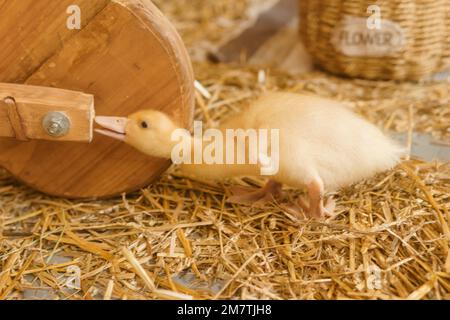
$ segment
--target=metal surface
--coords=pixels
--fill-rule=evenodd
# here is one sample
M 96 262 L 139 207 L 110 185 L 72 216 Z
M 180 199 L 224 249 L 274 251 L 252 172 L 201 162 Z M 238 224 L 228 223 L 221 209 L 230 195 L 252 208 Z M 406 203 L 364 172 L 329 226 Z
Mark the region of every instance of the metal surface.
M 46 131 L 49 136 L 56 137 L 62 137 L 68 134 L 70 130 L 70 119 L 64 114 L 60 112 L 49 112 L 44 118 L 42 122 L 43 129 Z

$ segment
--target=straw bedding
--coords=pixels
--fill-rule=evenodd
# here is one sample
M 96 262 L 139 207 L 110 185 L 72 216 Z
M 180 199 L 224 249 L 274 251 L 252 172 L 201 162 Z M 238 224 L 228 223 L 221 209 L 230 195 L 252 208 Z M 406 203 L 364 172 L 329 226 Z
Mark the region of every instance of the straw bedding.
M 450 168 L 448 164 L 410 159 L 404 162 L 395 169 L 340 191 L 334 195 L 337 202 L 337 218 L 321 221 L 300 220 L 282 208 L 282 204 L 292 202 L 304 191 L 287 189 L 281 199 L 262 208 L 254 208 L 225 204 L 230 185 L 261 186 L 264 182 L 250 177 L 222 183 L 185 178 L 173 167 L 154 184 L 138 192 L 109 200 L 72 201 L 44 196 L 17 182 L 5 172 L 0 172 L 0 299 L 27 299 L 29 290 L 49 292 L 49 298 L 68 299 L 212 299 L 216 298 L 257 299 L 450 299 L 450 257 L 449 250 Z M 262 91 L 276 89 L 313 93 L 338 99 L 384 129 L 400 132 L 428 132 L 441 141 L 449 141 L 450 106 L 449 83 L 397 83 L 341 79 L 317 72 L 295 77 L 280 73 L 259 70 L 238 66 L 212 66 L 205 62 L 195 62 L 195 68 L 198 79 L 212 96 L 197 94 L 197 118 L 212 126 L 234 113 Z M 229 1 L 188 1 L 192 5 L 183 7 L 161 1 L 160 5 L 176 22 L 191 49 L 201 40 L 193 31 L 202 29 L 205 34 L 201 41 L 212 40 L 207 36 L 217 28 L 213 21 L 228 18 L 229 26 L 242 18 L 237 11 L 213 9 L 221 2 L 224 6 Z M 195 9 L 200 3 L 205 6 L 209 19 L 198 17 L 206 11 Z M 235 6 L 245 8 L 249 1 L 236 1 Z

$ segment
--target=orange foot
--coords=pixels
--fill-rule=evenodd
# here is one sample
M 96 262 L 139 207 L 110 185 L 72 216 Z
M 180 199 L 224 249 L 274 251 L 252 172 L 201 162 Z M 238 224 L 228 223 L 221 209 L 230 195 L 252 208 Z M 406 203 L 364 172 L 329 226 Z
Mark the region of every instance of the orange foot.
M 325 205 L 323 200 L 324 196 L 324 189 L 322 180 L 319 178 L 315 178 L 308 186 L 308 191 L 309 201 L 307 201 L 301 196 L 298 201 L 298 206 L 294 206 L 284 207 L 287 211 L 299 217 L 304 218 L 322 219 L 327 218 L 332 218 L 336 216 L 335 211 L 336 204 L 333 198 L 328 199 Z
M 250 188 L 240 187 L 232 187 L 231 189 L 233 196 L 229 197 L 227 200 L 228 203 L 249 205 L 256 206 L 265 204 L 271 202 L 282 194 L 282 185 L 274 180 L 269 180 L 265 186 L 258 190 L 252 192 Z

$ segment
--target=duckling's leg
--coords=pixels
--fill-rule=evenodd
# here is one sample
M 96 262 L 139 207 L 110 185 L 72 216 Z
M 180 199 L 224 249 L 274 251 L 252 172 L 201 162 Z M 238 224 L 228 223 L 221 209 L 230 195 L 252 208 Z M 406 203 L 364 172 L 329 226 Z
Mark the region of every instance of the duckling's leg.
M 229 197 L 226 202 L 237 204 L 255 205 L 259 205 L 264 204 L 271 201 L 275 198 L 281 195 L 282 191 L 282 184 L 279 183 L 273 180 L 269 180 L 265 186 L 259 190 L 248 192 L 241 188 L 234 188 L 233 196 Z
M 299 204 L 304 210 L 307 215 L 312 218 L 316 218 L 320 219 L 326 217 L 333 217 L 334 215 L 335 204 L 333 199 L 327 201 L 326 208 L 324 205 L 324 186 L 323 182 L 321 178 L 317 177 L 308 185 L 309 202 L 309 206 L 304 203 L 302 199 L 300 199 Z

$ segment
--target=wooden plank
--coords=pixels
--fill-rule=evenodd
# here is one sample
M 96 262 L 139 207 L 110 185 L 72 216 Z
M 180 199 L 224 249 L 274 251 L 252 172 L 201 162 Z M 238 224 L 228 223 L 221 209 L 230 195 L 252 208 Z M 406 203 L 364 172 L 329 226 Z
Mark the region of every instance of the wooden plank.
M 8 84 L 0 83 L 0 101 L 9 96 L 14 99 L 17 110 L 26 138 L 59 141 L 91 142 L 93 135 L 93 123 L 95 115 L 94 106 L 94 96 L 79 92 L 52 88 L 26 85 Z M 42 125 L 42 119 L 50 112 L 60 112 L 66 115 L 70 119 L 71 127 L 69 133 L 63 137 L 57 138 L 51 136 L 47 134 Z M 0 110 L 0 136 L 7 137 L 16 137 L 16 131 L 11 120 L 11 115 L 8 115 L 8 110 L 4 105 Z
M 277 0 L 273 6 L 266 10 L 262 10 L 255 21 L 241 29 L 239 33 L 230 38 L 214 51 L 209 53 L 209 58 L 214 62 L 227 62 L 244 63 L 266 70 L 267 68 L 274 69 L 286 72 L 292 75 L 297 75 L 312 71 L 314 67 L 312 59 L 301 40 L 298 31 L 298 0 Z
M 61 49 L 66 41 L 81 31 L 67 29 L 67 20 L 69 16 L 66 9 L 72 5 L 78 5 L 81 11 L 81 26 L 82 30 L 110 1 L 106 0 L 61 0 L 53 1 L 31 0 L 1 0 L 0 5 L 1 14 L 0 25 L 0 37 L 1 41 L 0 60 L 0 82 L 22 82 L 27 78 L 57 51 Z
M 279 30 L 287 26 L 292 20 L 296 19 L 298 15 L 297 4 L 297 0 L 280 0 L 267 10 L 262 12 L 253 24 L 231 39 L 230 39 L 214 52 L 210 52 L 210 59 L 214 61 L 227 63 L 234 62 L 241 62 L 243 56 L 248 59 L 254 55 L 264 43 L 277 34 Z

